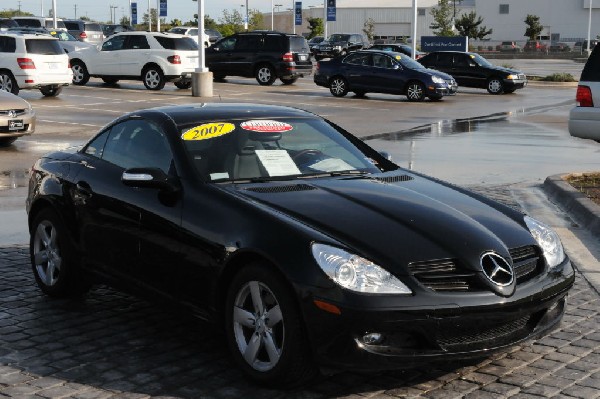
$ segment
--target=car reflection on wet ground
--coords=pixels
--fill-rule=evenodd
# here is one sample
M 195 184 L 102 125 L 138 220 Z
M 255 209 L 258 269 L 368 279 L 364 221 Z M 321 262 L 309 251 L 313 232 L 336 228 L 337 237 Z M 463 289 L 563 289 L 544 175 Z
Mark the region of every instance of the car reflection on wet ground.
M 509 114 L 497 114 L 482 118 L 442 122 L 425 126 L 405 132 L 377 135 L 364 138 L 367 143 L 376 149 L 387 151 L 398 165 L 460 185 L 485 184 L 503 184 L 529 182 L 542 182 L 547 176 L 572 171 L 591 171 L 600 169 L 600 145 L 589 141 L 574 139 L 565 131 L 550 129 L 542 125 L 511 119 Z

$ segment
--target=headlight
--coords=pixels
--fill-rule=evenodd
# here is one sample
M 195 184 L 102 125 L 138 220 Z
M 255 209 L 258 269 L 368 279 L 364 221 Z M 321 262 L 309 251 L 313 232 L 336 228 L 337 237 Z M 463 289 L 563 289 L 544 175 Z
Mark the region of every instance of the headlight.
M 441 84 L 445 83 L 445 80 L 437 76 L 432 76 L 432 81 L 435 83 Z
M 532 218 L 525 216 L 524 220 L 534 238 L 543 251 L 544 256 L 550 268 L 553 268 L 559 265 L 565 259 L 565 255 L 559 236 L 548 226 Z
M 340 46 L 334 46 L 334 49 L 338 51 L 341 51 L 342 49 L 342 47 Z
M 514 80 L 518 79 L 518 75 L 508 75 L 506 79 L 510 80 Z
M 311 248 L 314 257 L 317 263 L 328 276 L 336 283 L 344 288 L 354 291 L 363 293 L 386 294 L 412 294 L 411 290 L 395 277 L 381 267 L 362 257 L 349 253 L 341 249 L 322 244 L 314 243 Z

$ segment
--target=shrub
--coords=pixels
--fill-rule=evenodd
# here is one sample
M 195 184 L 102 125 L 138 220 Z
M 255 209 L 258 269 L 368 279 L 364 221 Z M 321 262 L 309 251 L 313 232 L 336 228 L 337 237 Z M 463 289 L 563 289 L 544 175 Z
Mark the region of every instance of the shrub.
M 576 79 L 569 73 L 554 73 L 556 74 L 549 75 L 545 77 L 542 79 L 543 81 L 560 82 L 576 82 Z

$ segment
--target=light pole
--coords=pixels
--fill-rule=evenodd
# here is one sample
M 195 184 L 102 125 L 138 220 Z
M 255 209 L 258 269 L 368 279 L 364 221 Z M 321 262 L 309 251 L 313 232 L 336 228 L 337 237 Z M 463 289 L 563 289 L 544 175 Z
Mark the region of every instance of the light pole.
M 52 4 L 53 16 L 53 29 L 56 30 L 57 28 L 57 23 L 56 0 L 53 0 Z M 588 46 L 589 44 L 589 39 L 588 41 Z
M 205 47 L 202 45 L 198 45 L 198 68 L 192 74 L 192 96 L 197 97 L 213 97 L 213 74 L 205 67 Z M 204 0 L 198 0 L 198 42 L 203 44 L 204 22 Z
M 413 14 L 412 35 L 412 58 L 415 59 L 416 55 L 416 46 L 417 26 L 417 16 L 418 18 L 417 6 L 418 0 L 413 0 Z
M 592 14 L 593 0 L 590 0 L 589 9 L 588 25 L 587 40 L 587 47 L 586 51 L 589 58 L 590 52 L 591 30 L 591 20 Z
M 245 30 L 248 31 L 249 25 L 249 13 L 248 4 L 248 0 L 246 0 L 245 5 L 246 16 L 245 19 Z

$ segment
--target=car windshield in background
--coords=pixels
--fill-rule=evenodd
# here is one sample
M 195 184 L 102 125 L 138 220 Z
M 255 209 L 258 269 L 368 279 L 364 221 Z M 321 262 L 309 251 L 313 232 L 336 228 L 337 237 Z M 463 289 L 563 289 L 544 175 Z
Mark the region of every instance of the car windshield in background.
M 53 20 L 46 20 L 45 23 L 45 27 L 48 29 L 52 29 L 54 28 L 54 24 Z M 65 23 L 62 21 L 57 21 L 57 23 L 56 27 L 60 29 L 67 29 Z
M 302 37 L 298 37 L 290 36 L 290 50 L 293 52 L 308 52 L 309 50 L 306 39 Z
M 471 54 L 471 57 L 478 65 L 488 67 L 493 67 L 493 64 L 483 57 L 477 54 Z
M 349 41 L 350 37 L 350 35 L 344 34 L 345 35 L 339 34 L 334 34 L 330 36 L 329 41 L 330 42 L 336 42 L 345 41 Z
M 50 34 L 54 37 L 61 41 L 78 41 L 76 38 L 69 33 L 64 31 L 50 31 Z
M 25 40 L 27 52 L 32 54 L 49 55 L 59 55 L 64 54 L 64 52 L 56 40 L 46 39 L 27 39 Z
M 321 119 L 295 118 L 271 120 L 238 120 L 207 122 L 180 127 L 181 137 L 191 160 L 202 179 L 206 181 L 224 181 L 281 179 L 283 177 L 296 177 L 320 175 L 376 173 L 381 171 L 375 166 L 375 161 L 369 158 L 330 125 Z
M 394 53 L 394 57 L 398 63 L 399 63 L 404 67 L 412 69 L 426 69 L 423 65 L 416 61 L 411 58 L 407 55 L 400 53 Z
M 174 37 L 154 36 L 157 41 L 163 48 L 171 50 L 197 50 L 198 48 L 197 44 L 192 38 L 188 37 L 183 38 L 179 37 Z
M 173 28 L 168 31 L 171 33 L 180 34 L 184 35 L 187 31 L 189 29 L 185 28 Z

